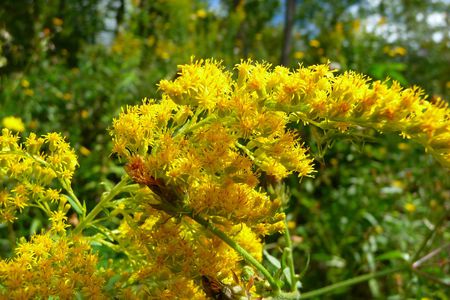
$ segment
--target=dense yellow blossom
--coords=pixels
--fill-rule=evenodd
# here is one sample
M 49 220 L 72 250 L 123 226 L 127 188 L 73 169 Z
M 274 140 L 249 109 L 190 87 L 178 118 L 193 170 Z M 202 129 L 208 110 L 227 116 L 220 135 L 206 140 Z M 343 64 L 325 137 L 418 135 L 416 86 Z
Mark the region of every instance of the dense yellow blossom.
M 53 187 L 58 179 L 69 182 L 77 165 L 77 159 L 75 153 L 58 133 L 50 133 L 42 137 L 38 137 L 32 132 L 24 143 L 20 143 L 18 135 L 15 135 L 7 129 L 3 129 L 0 139 L 0 222 L 6 221 L 13 222 L 16 217 L 16 213 L 22 211 L 26 206 L 34 205 L 43 208 L 47 213 L 51 213 L 47 204 L 57 202 L 65 212 L 69 209 L 64 207 L 67 199 L 59 193 L 61 192 Z
M 21 118 L 16 117 L 12 116 L 7 117 L 3 118 L 2 123 L 3 127 L 18 132 L 22 132 L 25 130 L 25 126 Z
M 79 296 L 91 299 L 106 299 L 102 290 L 104 280 L 97 270 L 97 256 L 93 254 L 88 242 L 82 238 L 77 236 L 70 237 L 52 235 L 50 230 L 47 234 L 34 235 L 29 242 L 23 240 L 17 245 L 14 257 L 8 260 L 0 260 L 0 299 L 45 299 L 58 297 L 60 299 L 73 299 Z
M 242 272 L 241 258 L 221 240 L 191 219 L 200 216 L 209 224 L 225 233 L 260 261 L 263 235 L 283 230 L 284 215 L 280 209 L 284 198 L 267 192 L 271 185 L 279 183 L 289 175 L 310 176 L 313 172 L 312 161 L 296 130 L 298 122 L 315 125 L 325 130 L 335 130 L 349 133 L 362 127 L 401 134 L 420 143 L 445 165 L 450 166 L 450 135 L 449 110 L 441 100 L 433 104 L 425 100 L 419 88 L 402 89 L 398 83 L 372 82 L 364 76 L 352 72 L 336 75 L 326 64 L 292 70 L 280 66 L 273 68 L 268 64 L 243 61 L 235 67 L 236 77 L 214 60 L 201 60 L 179 67 L 179 75 L 174 81 L 163 80 L 158 84 L 162 94 L 161 100 L 144 100 L 141 105 L 126 107 L 114 121 L 111 133 L 114 142 L 113 151 L 126 163 L 125 169 L 129 176 L 142 187 L 130 205 L 136 211 L 123 220 L 120 230 L 121 244 L 127 247 L 130 257 L 141 257 L 145 263 L 136 264 L 130 282 L 137 285 L 142 282 L 160 282 L 163 290 L 151 290 L 152 295 L 163 297 L 164 291 L 182 289 L 192 295 L 205 296 L 198 289 L 200 276 L 209 276 L 230 283 L 234 274 Z

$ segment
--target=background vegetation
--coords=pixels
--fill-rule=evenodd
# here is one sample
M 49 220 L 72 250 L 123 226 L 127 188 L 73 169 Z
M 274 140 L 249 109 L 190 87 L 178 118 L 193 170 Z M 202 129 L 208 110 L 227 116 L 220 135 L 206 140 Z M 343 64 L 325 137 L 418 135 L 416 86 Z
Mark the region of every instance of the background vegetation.
M 327 62 L 340 72 L 351 69 L 381 80 L 395 79 L 405 86 L 420 85 L 434 102 L 438 96 L 448 100 L 450 91 L 450 68 L 448 3 L 444 0 L 426 1 L 404 0 L 385 1 L 341 0 L 264 1 L 254 0 L 87 0 L 17 1 L 3 1 L 0 5 L 0 120 L 11 115 L 23 119 L 25 135 L 31 131 L 41 134 L 51 131 L 61 131 L 78 151 L 80 166 L 73 185 L 80 198 L 94 205 L 104 188 L 98 182 L 112 183 L 123 172 L 110 157 L 111 147 L 107 129 L 123 105 L 139 103 L 143 97 L 158 97 L 157 81 L 176 76 L 178 64 L 188 63 L 191 57 L 202 58 L 214 57 L 230 67 L 246 58 L 295 67 L 299 64 L 308 65 Z M 450 236 L 449 225 L 450 175 L 418 147 L 395 136 L 382 137 L 372 132 L 363 132 L 359 139 L 342 136 L 339 143 L 329 144 L 330 134 L 305 128 L 301 133 L 316 159 L 316 177 L 298 182 L 294 176 L 287 183 L 291 195 L 289 217 L 295 248 L 296 269 L 301 273 L 304 292 L 363 274 L 395 266 L 402 260 L 422 257 L 436 249 L 437 254 L 428 259 L 414 272 L 402 275 L 394 274 L 338 290 L 327 296 L 331 299 L 387 298 L 392 299 L 448 299 L 450 282 Z M 11 229 L 0 223 L 0 253 L 3 258 L 11 255 L 11 240 L 45 229 L 46 224 L 37 210 L 28 209 Z M 274 236 L 267 240 L 268 254 L 278 257 L 281 237 Z

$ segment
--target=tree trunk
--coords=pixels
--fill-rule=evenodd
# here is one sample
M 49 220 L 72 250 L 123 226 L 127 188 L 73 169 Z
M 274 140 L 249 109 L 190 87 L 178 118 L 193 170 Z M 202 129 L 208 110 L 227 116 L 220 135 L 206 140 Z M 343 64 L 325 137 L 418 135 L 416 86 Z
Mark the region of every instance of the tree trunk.
M 289 56 L 291 51 L 292 43 L 292 33 L 294 22 L 294 17 L 296 5 L 296 0 L 285 0 L 285 16 L 283 41 L 281 54 L 280 63 L 282 65 L 289 66 Z

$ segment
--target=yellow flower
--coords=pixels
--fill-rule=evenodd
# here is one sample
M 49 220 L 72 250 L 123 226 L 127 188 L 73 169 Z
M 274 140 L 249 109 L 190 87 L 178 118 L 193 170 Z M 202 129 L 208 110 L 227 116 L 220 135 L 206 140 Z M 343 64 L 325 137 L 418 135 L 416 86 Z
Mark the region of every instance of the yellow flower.
M 87 148 L 83 146 L 81 146 L 79 150 L 82 155 L 87 156 L 92 152 Z
M 60 18 L 59 18 L 56 17 L 52 19 L 52 21 L 53 25 L 58 26 L 58 27 L 63 25 L 63 20 Z
M 360 19 L 355 19 L 354 21 L 353 19 L 352 26 L 352 30 L 355 32 L 359 31 L 361 27 L 361 23 Z
M 89 116 L 89 111 L 84 109 L 85 110 L 81 110 L 80 115 L 82 119 L 87 119 Z
M 3 174 L 3 182 L 8 185 L 11 193 L 1 198 L 2 209 L 0 215 L 0 222 L 6 221 L 10 222 L 14 221 L 16 212 L 21 212 L 24 207 L 45 201 L 55 202 L 60 201 L 61 207 L 65 207 L 65 198 L 58 195 L 59 191 L 49 188 L 55 185 L 54 178 L 66 179 L 70 180 L 77 165 L 77 161 L 74 152 L 59 134 L 53 133 L 49 134 L 44 137 L 38 137 L 32 132 L 24 143 L 19 143 L 19 136 L 13 135 L 9 129 L 4 128 L 0 137 L 0 149 L 2 149 L 2 155 L 0 155 L 0 173 Z M 3 195 L 0 189 L 0 194 Z
M 294 57 L 295 59 L 300 60 L 304 58 L 305 54 L 303 51 L 298 51 L 294 52 Z
M 409 149 L 410 149 L 410 145 L 406 143 L 399 143 L 398 145 L 398 149 L 403 150 L 401 151 L 405 151 Z
M 42 235 L 32 235 L 30 242 L 21 239 L 15 250 L 15 255 L 9 260 L 0 260 L 0 278 L 2 278 L 2 288 L 0 294 L 0 298 L 23 299 L 48 298 L 55 295 L 60 298 L 69 299 L 79 296 L 91 299 L 102 299 L 106 298 L 103 292 L 104 281 L 101 272 L 97 270 L 97 263 L 98 259 L 91 249 L 88 242 L 77 236 L 71 237 L 53 235 L 54 229 Z
M 25 79 L 24 78 L 21 82 L 21 86 L 24 88 L 28 88 L 30 85 L 29 81 Z
M 149 35 L 151 36 L 148 36 L 146 40 L 146 44 L 150 47 L 151 47 L 155 44 L 155 40 L 156 41 L 154 36 L 153 35 Z
M 202 9 L 200 9 L 196 12 L 196 16 L 201 19 L 202 19 L 206 18 L 207 14 L 206 10 Z
M 7 117 L 3 118 L 2 123 L 3 127 L 4 127 L 17 132 L 22 132 L 25 130 L 25 126 L 21 118 L 16 117 L 12 116 Z
M 67 100 L 65 101 L 69 101 L 72 100 L 73 96 L 71 93 L 65 93 L 62 95 L 62 99 Z
M 34 91 L 31 89 L 28 88 L 24 90 L 24 94 L 27 96 L 31 96 L 30 97 L 34 95 Z
M 144 99 L 141 105 L 127 106 L 113 122 L 111 133 L 114 151 L 125 164 L 125 171 L 132 180 L 141 186 L 131 204 L 134 214 L 124 218 L 120 227 L 120 244 L 126 245 L 131 257 L 144 257 L 145 263 L 130 271 L 130 282 L 157 282 L 160 289 L 148 291 L 149 297 L 174 297 L 172 290 L 183 290 L 193 298 L 197 287 L 190 279 L 210 276 L 224 282 L 232 282 L 232 273 L 242 273 L 241 258 L 219 239 L 191 219 L 203 218 L 209 227 L 223 231 L 260 260 L 263 236 L 283 229 L 285 216 L 280 210 L 286 199 L 274 188 L 291 173 L 310 177 L 313 173 L 313 162 L 297 131 L 298 123 L 309 124 L 325 131 L 344 131 L 350 135 L 364 128 L 400 134 L 421 144 L 445 165 L 450 166 L 450 123 L 448 106 L 439 99 L 432 103 L 425 100 L 422 91 L 415 87 L 404 89 L 397 83 L 371 82 L 369 78 L 353 72 L 337 74 L 326 64 L 292 69 L 248 60 L 235 65 L 235 75 L 224 69 L 221 63 L 213 60 L 193 61 L 189 64 L 179 66 L 178 76 L 173 81 L 163 80 L 158 84 L 162 99 Z M 404 205 L 404 211 L 414 212 L 416 208 L 412 202 Z M 61 157 L 48 160 L 56 166 L 60 163 Z M 119 209 L 126 210 L 131 203 L 124 201 Z M 375 227 L 374 231 L 381 235 L 384 229 Z M 401 182 L 392 182 L 397 186 L 402 186 Z
M 321 44 L 320 41 L 316 40 L 318 39 L 314 39 L 309 41 L 309 45 L 314 48 L 319 48 Z
M 406 203 L 404 206 L 405 210 L 410 213 L 412 213 L 416 211 L 416 205 L 412 203 L 408 202 L 410 203 Z

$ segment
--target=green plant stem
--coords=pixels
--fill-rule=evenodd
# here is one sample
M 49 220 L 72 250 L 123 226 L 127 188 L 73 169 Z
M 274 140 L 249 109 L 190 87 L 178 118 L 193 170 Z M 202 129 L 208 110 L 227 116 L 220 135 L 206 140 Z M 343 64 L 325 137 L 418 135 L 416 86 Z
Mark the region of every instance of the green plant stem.
M 9 222 L 7 222 L 8 226 L 8 238 L 11 245 L 12 252 L 14 250 L 16 246 L 16 233 L 13 226 L 13 223 Z
M 286 217 L 285 220 L 285 230 L 284 234 L 286 242 L 286 247 L 284 251 L 289 251 L 287 257 L 288 266 L 290 271 L 291 282 L 290 291 L 294 293 L 297 289 L 297 280 L 295 272 L 294 264 L 293 253 L 292 243 Z
M 412 269 L 412 272 L 429 280 L 441 285 L 448 287 L 450 287 L 450 283 L 446 282 L 445 282 L 439 278 L 435 277 L 432 275 L 421 271 L 416 269 Z
M 442 226 L 448 215 L 448 211 L 445 211 L 441 217 L 437 222 L 434 227 L 425 237 L 418 249 L 415 253 L 411 261 L 413 263 L 417 260 L 419 259 L 421 253 L 425 248 L 429 241 L 433 236 L 438 229 Z
M 247 262 L 256 268 L 260 272 L 262 273 L 269 283 L 273 291 L 273 296 L 277 296 L 280 292 L 280 288 L 275 280 L 267 269 L 257 260 L 249 253 L 237 243 L 233 240 L 225 233 L 217 228 L 210 222 L 198 215 L 193 213 L 189 213 L 188 216 L 194 220 L 212 233 L 218 237 L 232 248 L 244 258 L 246 262 Z
M 121 179 L 121 181 L 113 187 L 110 191 L 103 194 L 99 202 L 85 218 L 81 220 L 81 221 L 78 225 L 73 231 L 74 235 L 75 234 L 81 233 L 93 220 L 109 203 L 109 202 L 113 200 L 116 195 L 124 191 L 128 181 L 128 177 L 126 176 Z M 127 187 L 138 187 L 138 185 L 136 184 Z
M 73 191 L 73 190 L 70 184 L 71 183 L 66 180 L 59 179 L 62 186 L 66 191 L 68 195 L 73 202 L 71 202 L 69 201 L 76 211 L 84 217 L 86 215 L 86 211 L 85 208 L 81 203 L 78 198 Z
M 321 288 L 314 290 L 309 292 L 303 293 L 301 299 L 306 299 L 316 297 L 334 291 L 334 290 L 350 286 L 363 282 L 379 277 L 386 276 L 390 274 L 400 272 L 406 269 L 406 267 L 400 267 L 367 274 L 359 276 L 346 280 Z

